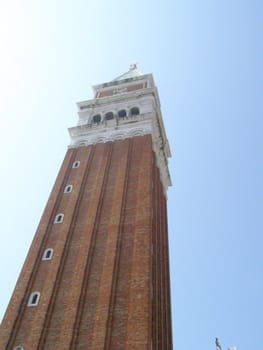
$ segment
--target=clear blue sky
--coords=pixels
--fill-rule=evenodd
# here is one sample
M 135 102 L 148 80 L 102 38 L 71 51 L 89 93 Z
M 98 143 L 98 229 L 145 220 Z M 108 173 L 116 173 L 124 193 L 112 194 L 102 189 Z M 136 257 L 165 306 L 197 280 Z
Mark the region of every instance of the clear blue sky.
M 0 212 L 1 227 L 0 248 L 0 318 L 2 317 L 69 142 L 67 128 L 76 124 L 78 113 L 74 102 L 92 98 L 91 85 L 108 81 L 128 70 L 130 63 L 137 62 L 144 73 L 153 73 L 160 95 L 164 120 L 173 156 L 170 163 L 173 186 L 168 193 L 174 349 L 215 349 L 214 338 L 219 337 L 223 350 L 234 344 L 238 350 L 263 349 L 262 325 L 263 321 L 263 287 L 262 188 L 263 168 L 262 149 L 263 143 L 262 98 L 263 84 L 262 61 L 263 43 L 262 39 L 263 3 L 258 0 L 199 0 L 128 1 L 44 0 L 13 0 L 0 3 L 0 98 L 1 116 L 0 161 L 2 165 L 0 176 L 1 189 Z

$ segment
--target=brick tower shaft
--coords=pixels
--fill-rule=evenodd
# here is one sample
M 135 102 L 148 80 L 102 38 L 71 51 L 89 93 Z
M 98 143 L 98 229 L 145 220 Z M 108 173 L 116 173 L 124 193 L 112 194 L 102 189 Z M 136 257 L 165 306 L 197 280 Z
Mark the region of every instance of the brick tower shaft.
M 2 323 L 0 333 L 0 349 L 13 350 L 42 349 L 55 350 L 88 350 L 172 349 L 168 245 L 166 195 L 166 187 L 170 184 L 167 160 L 169 149 L 162 123 L 157 92 L 151 75 L 142 75 L 134 66 L 130 71 L 112 82 L 95 87 L 95 99 L 79 103 L 79 124 L 70 129 L 72 143 L 67 152 L 22 270 Z

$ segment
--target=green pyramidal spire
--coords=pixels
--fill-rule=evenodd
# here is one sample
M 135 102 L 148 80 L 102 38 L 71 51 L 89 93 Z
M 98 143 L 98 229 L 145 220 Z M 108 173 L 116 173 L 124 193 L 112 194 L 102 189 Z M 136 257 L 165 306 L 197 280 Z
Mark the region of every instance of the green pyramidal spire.
M 137 64 L 131 64 L 130 67 L 129 71 L 123 74 L 112 80 L 113 81 L 117 81 L 133 78 L 143 75 L 142 74 L 139 70 L 138 71 Z

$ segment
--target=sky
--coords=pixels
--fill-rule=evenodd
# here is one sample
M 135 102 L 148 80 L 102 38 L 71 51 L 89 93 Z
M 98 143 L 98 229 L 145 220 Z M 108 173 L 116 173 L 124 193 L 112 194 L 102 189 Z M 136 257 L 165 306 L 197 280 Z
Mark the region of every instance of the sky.
M 0 161 L 2 165 L 0 175 L 1 192 L 0 203 L 1 230 L 0 235 L 0 320 L 5 311 L 46 202 L 65 154 L 69 140 L 67 128 L 77 124 L 76 102 L 93 98 L 91 86 L 109 81 L 127 71 L 131 63 L 138 62 L 138 68 L 144 73 L 152 73 L 160 95 L 163 118 L 172 153 L 169 163 L 173 185 L 168 191 L 168 202 L 173 332 L 174 349 L 215 349 L 215 337 L 219 338 L 223 350 L 235 345 L 240 350 L 263 349 L 262 325 L 263 321 L 263 258 L 262 249 L 263 167 L 262 150 L 263 142 L 262 99 L 263 83 L 262 62 L 263 42 L 262 38 L 263 2 L 255 0 L 172 0 L 155 1 L 85 0 L 0 0 Z

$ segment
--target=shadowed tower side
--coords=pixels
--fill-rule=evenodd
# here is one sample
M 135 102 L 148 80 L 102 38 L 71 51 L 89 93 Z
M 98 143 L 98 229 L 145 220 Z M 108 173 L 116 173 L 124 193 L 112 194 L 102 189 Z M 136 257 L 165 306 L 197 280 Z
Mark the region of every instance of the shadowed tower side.
M 71 142 L 45 209 L 2 323 L 0 331 L 0 350 L 15 350 L 42 349 L 55 350 L 124 350 L 137 349 L 172 350 L 170 295 L 166 193 L 170 180 L 167 162 L 170 152 L 163 125 L 158 94 L 152 75 L 139 72 L 136 65 L 132 65 L 129 71 L 110 82 L 94 86 L 94 99 L 78 103 L 78 125 L 69 129 Z

